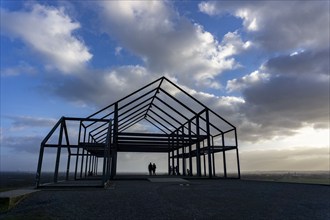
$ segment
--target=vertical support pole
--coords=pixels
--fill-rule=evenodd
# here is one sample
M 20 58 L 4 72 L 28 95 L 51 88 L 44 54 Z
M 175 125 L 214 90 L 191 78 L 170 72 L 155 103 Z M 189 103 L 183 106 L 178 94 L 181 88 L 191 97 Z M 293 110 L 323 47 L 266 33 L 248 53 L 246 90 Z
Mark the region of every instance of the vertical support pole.
M 214 138 L 212 135 L 212 154 L 213 168 L 213 176 L 216 176 L 215 167 L 215 158 L 214 153 L 215 155 L 214 150 Z
M 95 169 L 96 167 L 96 172 L 95 172 L 97 177 L 98 173 L 98 157 L 96 157 L 96 164 Z
M 65 179 L 68 180 L 69 180 L 69 175 L 70 163 L 71 155 L 71 151 L 70 147 L 67 148 L 68 152 L 68 157 L 67 162 L 66 175 Z M 63 129 L 66 142 L 66 145 L 70 146 L 68 133 L 65 119 L 63 122 Z
M 109 122 L 107 134 L 106 138 L 106 142 L 104 148 L 103 166 L 103 184 L 107 181 L 109 180 L 108 170 L 109 166 L 110 154 L 111 136 L 111 129 L 112 125 L 111 120 Z
M 192 165 L 192 155 L 191 153 L 192 149 L 192 145 L 191 130 L 191 123 L 192 122 L 188 121 L 188 126 L 189 142 L 189 163 L 190 175 L 191 177 L 193 172 Z
M 240 179 L 240 169 L 239 156 L 238 148 L 236 146 L 236 153 L 237 161 L 238 175 L 238 179 Z
M 168 137 L 168 175 L 171 175 L 171 150 L 170 152 L 171 146 L 170 148 L 171 144 L 170 137 Z
M 172 175 L 176 174 L 175 173 L 175 167 L 174 163 L 175 165 L 174 158 L 174 151 L 173 148 L 171 152 L 172 156 L 171 160 L 172 166 Z
M 111 153 L 112 137 L 113 136 L 112 129 L 112 120 L 110 120 L 109 125 L 108 135 L 107 140 L 108 141 L 107 144 L 108 149 L 107 154 L 107 178 L 109 181 L 110 177 L 110 172 L 112 159 L 111 157 Z
M 93 176 L 97 175 L 96 174 L 96 162 L 97 158 L 98 157 L 94 156 L 93 163 Z
M 93 171 L 94 175 L 97 175 L 97 156 L 95 156 L 94 159 L 94 173 Z
M 75 170 L 74 179 L 77 180 L 77 176 L 78 166 L 79 154 L 80 148 L 79 147 L 77 148 L 76 157 Z
M 171 168 L 170 165 L 171 167 L 170 162 L 171 162 L 170 159 L 170 150 L 168 153 L 168 175 L 170 175 L 171 169 Z
M 91 154 L 89 158 L 88 165 L 89 163 L 89 166 L 88 171 L 91 172 L 92 171 L 91 168 L 92 159 L 93 155 Z
M 57 183 L 58 179 L 58 174 L 60 158 L 61 150 L 62 141 L 63 133 L 63 120 L 65 119 L 62 119 L 61 123 L 59 136 L 58 141 L 57 153 L 55 166 L 54 179 L 54 183 Z
M 83 168 L 85 156 L 85 149 L 83 148 L 82 152 L 81 167 L 80 178 L 82 178 L 83 172 Z M 86 130 L 87 130 L 85 126 L 84 129 L 84 135 L 83 142 L 86 143 Z M 88 153 L 86 149 L 86 157 Z M 87 163 L 87 160 L 86 161 Z
M 197 172 L 197 176 L 201 177 L 201 166 L 200 149 L 200 139 L 199 134 L 200 136 L 199 121 L 199 115 L 196 115 L 196 133 L 197 137 L 196 150 L 196 162 Z
M 83 172 L 83 168 L 85 153 L 85 149 L 83 149 L 82 152 L 81 165 L 80 174 L 80 178 L 82 178 Z
M 89 156 L 88 168 L 88 172 L 92 172 L 90 171 L 94 172 L 91 170 L 94 170 L 90 168 L 92 168 L 93 157 L 92 153 L 90 157 Z
M 116 102 L 114 106 L 114 122 L 113 139 L 112 157 L 111 175 L 111 179 L 113 179 L 114 178 L 116 174 L 117 160 L 117 150 L 118 132 L 118 102 Z
M 239 156 L 238 147 L 237 132 L 235 127 L 235 137 L 236 151 L 237 161 L 238 175 L 238 179 L 242 178 L 241 177 L 240 172 L 240 167 Z
M 223 150 L 222 148 L 223 152 L 222 150 L 223 154 L 223 160 L 224 174 L 224 178 L 227 178 L 227 174 L 226 161 L 225 146 L 224 134 L 222 132 L 222 146 Z
M 93 154 L 91 164 L 91 171 L 94 176 L 94 163 L 95 157 Z
M 181 138 L 182 150 L 182 162 L 183 174 L 185 177 L 186 173 L 186 169 L 185 158 L 185 152 L 184 139 L 183 134 L 184 136 L 184 129 L 183 125 L 181 130 L 182 134 Z
M 212 178 L 213 174 L 212 176 L 212 166 L 211 149 L 211 145 L 210 132 L 209 115 L 209 111 L 207 108 L 205 112 L 206 116 L 206 124 L 207 140 L 208 157 L 208 164 L 209 174 L 209 178 Z
M 174 153 L 175 155 L 174 148 L 174 138 L 173 133 L 171 138 L 172 140 L 171 148 L 172 146 L 172 152 L 171 150 L 172 154 L 172 170 L 173 168 L 172 172 L 173 170 L 172 174 L 173 176 L 176 172 L 175 165 Z
M 84 175 L 86 179 L 87 173 L 88 163 L 88 159 L 90 156 L 89 152 L 86 150 L 87 151 L 86 156 L 85 169 L 85 174 Z
M 186 175 L 186 161 L 185 152 L 185 148 L 183 145 L 182 152 L 182 156 L 183 154 L 182 160 L 183 174 L 185 177 Z
M 204 139 L 203 141 L 203 164 L 204 176 L 206 176 L 206 163 L 205 152 L 205 148 Z
M 76 157 L 75 170 L 74 179 L 77 180 L 77 171 L 78 167 L 79 153 L 80 149 L 78 146 L 77 150 L 76 155 L 77 153 Z M 79 132 L 78 139 L 78 145 L 80 145 L 81 137 L 81 133 L 82 121 L 80 121 L 79 131 L 78 134 Z
M 178 170 L 177 168 L 178 173 L 177 174 L 181 173 L 180 172 L 179 156 L 179 145 L 178 134 L 178 130 L 176 133 L 176 143 L 177 151 L 176 149 L 177 153 L 177 164 Z
M 67 182 L 69 179 L 69 173 L 70 165 L 71 155 L 69 152 L 68 154 L 67 168 L 66 171 L 66 178 Z

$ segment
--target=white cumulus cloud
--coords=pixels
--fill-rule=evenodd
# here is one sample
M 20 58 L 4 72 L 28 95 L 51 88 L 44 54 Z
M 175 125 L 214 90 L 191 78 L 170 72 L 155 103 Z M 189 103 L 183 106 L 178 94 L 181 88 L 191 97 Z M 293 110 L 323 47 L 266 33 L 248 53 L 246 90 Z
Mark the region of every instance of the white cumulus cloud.
M 269 79 L 270 75 L 271 74 L 263 73 L 262 72 L 258 70 L 256 71 L 255 71 L 250 74 L 244 76 L 240 78 L 236 78 L 231 80 L 228 80 L 226 88 L 228 92 L 239 91 L 248 87 L 252 86 L 252 85 L 266 80 Z
M 4 34 L 14 38 L 19 38 L 35 51 L 39 53 L 42 58 L 45 58 L 47 68 L 56 68 L 60 70 L 64 73 L 72 73 L 83 68 L 86 63 L 92 58 L 92 54 L 88 50 L 85 44 L 74 35 L 74 31 L 80 28 L 80 24 L 74 21 L 67 15 L 65 13 L 63 8 L 58 8 L 36 4 L 35 4 L 25 11 L 8 11 L 4 9 L 1 9 L 1 26 Z
M 178 14 L 168 2 L 156 1 L 108 1 L 100 3 L 100 8 L 101 20 L 103 21 L 102 28 L 108 35 L 116 38 L 124 48 L 132 52 L 143 60 L 148 70 L 160 76 L 166 74 L 176 77 L 180 82 L 193 87 L 203 87 L 220 88 L 220 83 L 215 78 L 224 71 L 233 69 L 239 66 L 233 56 L 248 48 L 249 41 L 244 43 L 237 32 L 228 33 L 220 43 L 211 33 L 204 30 L 203 26 L 192 22 L 186 18 Z

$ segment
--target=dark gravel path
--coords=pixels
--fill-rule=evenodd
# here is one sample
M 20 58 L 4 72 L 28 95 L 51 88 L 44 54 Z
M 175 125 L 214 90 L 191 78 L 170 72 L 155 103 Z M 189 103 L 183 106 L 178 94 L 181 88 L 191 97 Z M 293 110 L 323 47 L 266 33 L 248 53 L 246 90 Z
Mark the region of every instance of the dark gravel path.
M 330 220 L 330 186 L 282 183 L 235 180 L 190 180 L 189 185 L 177 183 L 153 183 L 146 180 L 114 181 L 114 189 L 108 189 L 42 190 L 31 195 L 20 203 L 15 208 L 8 212 L 0 215 L 0 219 L 119 219 L 254 219 L 319 219 Z

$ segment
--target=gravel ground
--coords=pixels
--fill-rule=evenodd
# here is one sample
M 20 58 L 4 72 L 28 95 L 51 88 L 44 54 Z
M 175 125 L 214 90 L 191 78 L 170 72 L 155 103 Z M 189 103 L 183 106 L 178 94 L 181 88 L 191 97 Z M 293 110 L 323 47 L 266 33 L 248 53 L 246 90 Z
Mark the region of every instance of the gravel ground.
M 0 219 L 122 219 L 254 219 L 319 219 L 330 220 L 330 186 L 282 183 L 236 180 L 191 180 L 187 183 L 157 183 L 144 180 L 116 180 L 110 189 L 95 189 L 43 190 L 32 194 L 22 201 L 14 208 L 8 212 L 0 214 Z

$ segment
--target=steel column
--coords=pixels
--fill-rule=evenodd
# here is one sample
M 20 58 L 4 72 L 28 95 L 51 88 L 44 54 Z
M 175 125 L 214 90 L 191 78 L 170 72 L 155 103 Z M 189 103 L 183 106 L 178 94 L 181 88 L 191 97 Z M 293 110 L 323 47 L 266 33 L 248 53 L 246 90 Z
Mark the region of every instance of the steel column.
M 204 172 L 204 176 L 206 176 L 206 162 L 204 150 L 203 151 L 203 163 L 204 167 L 203 165 Z M 205 146 L 204 141 L 204 139 L 202 143 L 203 143 L 203 150 Z
M 197 172 L 197 176 L 201 177 L 201 166 L 200 149 L 200 140 L 198 140 L 196 144 L 196 162 Z M 199 115 L 196 115 L 196 131 L 197 137 L 198 139 L 200 134 L 199 127 Z
M 82 178 L 83 172 L 83 168 L 85 153 L 85 149 L 83 149 L 82 152 L 81 166 L 80 173 L 80 178 Z
M 205 112 L 206 116 L 206 124 L 207 138 L 208 154 L 208 164 L 209 174 L 209 178 L 212 178 L 213 174 L 212 176 L 212 167 L 211 150 L 211 145 L 210 132 L 209 115 L 209 111 L 207 108 Z
M 168 175 L 170 175 L 171 168 L 170 167 L 170 150 L 168 153 Z
M 54 182 L 56 183 L 58 180 L 58 173 L 60 160 L 61 148 L 63 133 L 63 120 L 62 120 L 60 128 L 60 132 L 58 140 L 58 144 L 56 160 L 54 176 Z
M 181 140 L 182 148 L 182 162 L 183 174 L 184 176 L 186 175 L 186 171 L 185 156 L 185 152 L 184 141 L 183 137 L 184 133 L 184 128 L 182 125 L 181 131 L 182 129 L 181 133 L 182 132 Z
M 75 168 L 75 181 L 77 179 L 78 169 L 79 157 L 80 153 L 78 152 L 80 152 L 80 148 L 78 146 L 77 151 L 76 161 Z
M 222 142 L 223 152 L 222 150 L 223 154 L 223 161 L 224 173 L 224 177 L 227 178 L 227 172 L 226 163 L 226 159 L 225 148 L 224 150 L 225 146 L 224 134 L 222 132 Z
M 114 108 L 114 120 L 113 137 L 113 146 L 111 150 L 113 151 L 111 153 L 112 157 L 111 174 L 111 179 L 113 179 L 114 178 L 116 174 L 117 162 L 117 150 L 118 142 L 117 144 L 118 138 L 118 102 L 116 102 Z
M 176 140 L 176 144 L 177 150 L 176 151 L 177 159 L 177 163 L 176 163 L 178 168 L 177 169 L 178 173 L 177 173 L 179 176 L 180 170 L 179 155 L 179 148 L 178 135 L 178 131 L 177 133 Z
M 237 132 L 235 128 L 235 138 L 236 150 L 237 162 L 238 174 L 238 178 L 239 180 L 241 175 L 240 174 L 240 167 L 239 156 L 238 147 Z
M 176 174 L 176 170 L 174 164 L 175 166 L 175 161 L 174 156 L 175 152 L 174 151 L 174 136 L 171 137 L 172 141 L 172 145 L 171 143 L 172 149 L 171 153 L 172 151 L 172 167 L 173 171 L 172 174 L 173 176 L 175 172 Z
M 214 153 L 215 155 L 214 150 L 214 140 L 212 136 L 212 155 L 213 169 L 213 176 L 216 176 L 215 167 L 215 158 Z
M 98 171 L 98 157 L 95 157 L 95 174 L 97 177 Z
M 189 163 L 190 175 L 191 177 L 193 172 L 192 163 L 192 157 L 191 153 L 192 149 L 192 145 L 191 142 L 192 144 L 191 131 L 191 123 L 189 120 L 188 125 L 189 141 Z
M 89 152 L 87 151 L 86 157 L 85 168 L 85 174 L 84 175 L 86 179 L 88 167 L 88 159 L 90 156 Z
M 70 165 L 71 155 L 69 152 L 68 155 L 67 167 L 66 174 L 66 180 L 69 180 L 69 173 Z

